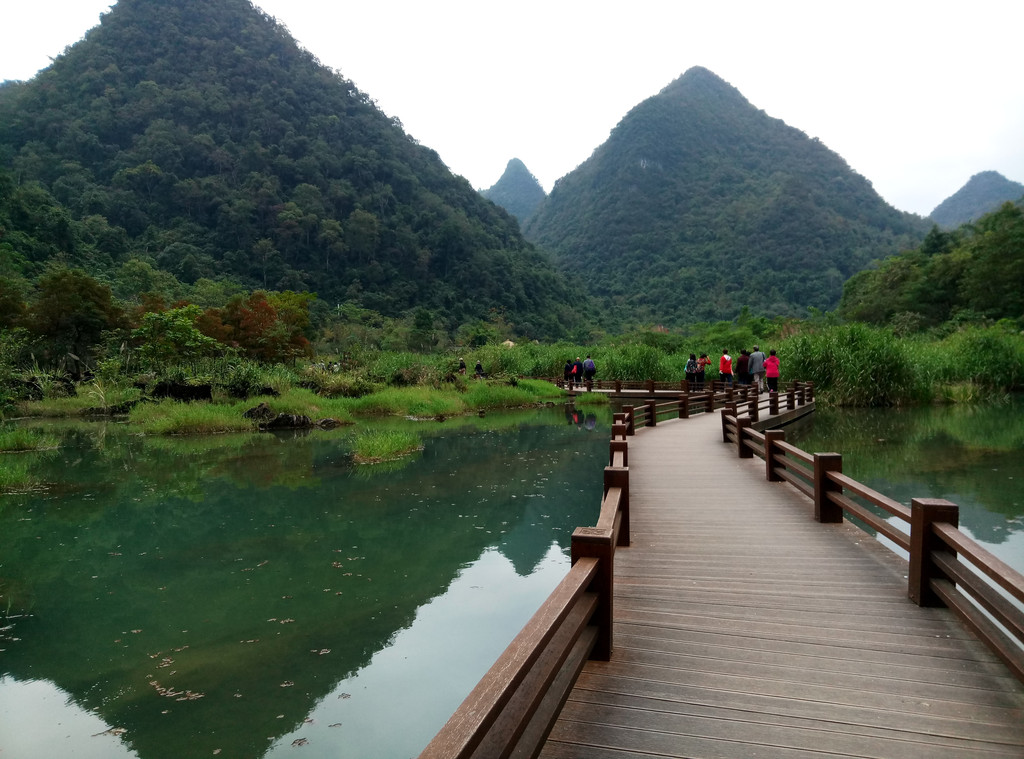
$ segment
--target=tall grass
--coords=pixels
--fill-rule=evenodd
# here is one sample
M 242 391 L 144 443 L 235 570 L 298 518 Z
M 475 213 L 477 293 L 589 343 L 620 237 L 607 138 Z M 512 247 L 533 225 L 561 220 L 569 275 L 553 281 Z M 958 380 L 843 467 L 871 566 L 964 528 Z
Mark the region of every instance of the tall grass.
M 9 429 L 0 429 L 0 452 L 19 452 L 49 450 L 59 448 L 59 437 L 24 428 L 11 428 Z
M 165 400 L 155 403 L 139 404 L 132 409 L 129 415 L 130 424 L 137 425 L 147 434 L 203 434 L 251 431 L 257 430 L 255 422 L 242 416 L 245 404 L 231 404 L 227 405 L 198 402 L 184 403 L 171 400 Z
M 939 341 L 924 337 L 898 338 L 888 329 L 849 324 L 796 335 L 782 342 L 779 350 L 784 377 L 815 381 L 823 398 L 838 405 L 867 407 L 900 405 L 946 400 L 968 400 L 1024 389 L 1024 337 L 999 327 L 965 329 Z
M 29 462 L 16 459 L 11 461 L 5 460 L 0 467 L 0 493 L 9 492 L 15 492 L 25 490 L 37 484 L 35 479 L 30 473 Z
M 354 444 L 353 459 L 358 463 L 364 464 L 384 462 L 405 456 L 423 448 L 423 442 L 416 434 L 402 430 L 372 430 L 359 434 L 355 439 Z

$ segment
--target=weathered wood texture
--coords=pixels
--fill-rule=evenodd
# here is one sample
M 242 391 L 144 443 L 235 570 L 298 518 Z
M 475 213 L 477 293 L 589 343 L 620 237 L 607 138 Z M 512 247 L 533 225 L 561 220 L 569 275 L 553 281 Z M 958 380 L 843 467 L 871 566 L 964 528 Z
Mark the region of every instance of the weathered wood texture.
M 718 416 L 710 414 L 693 419 L 669 421 L 629 439 L 632 546 L 616 553 L 614 652 L 609 662 L 588 661 L 540 756 L 550 759 L 619 759 L 630 756 L 735 758 L 812 757 L 1023 758 L 1024 754 L 1024 686 L 944 608 L 918 608 L 907 599 L 907 564 L 850 524 L 817 524 L 812 519 L 812 504 L 785 482 L 766 482 L 762 460 L 737 458 L 735 446 L 722 443 Z

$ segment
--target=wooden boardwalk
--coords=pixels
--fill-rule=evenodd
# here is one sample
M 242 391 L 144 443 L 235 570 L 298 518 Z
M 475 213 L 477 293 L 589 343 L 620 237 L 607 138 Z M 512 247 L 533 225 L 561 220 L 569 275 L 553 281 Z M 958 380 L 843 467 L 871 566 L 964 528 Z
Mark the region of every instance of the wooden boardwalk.
M 734 447 L 722 443 L 719 414 L 703 414 L 692 419 L 664 422 L 629 439 L 631 546 L 615 553 L 614 650 L 611 662 L 588 661 L 541 754 L 546 759 L 620 759 L 624 757 L 707 757 L 717 759 L 832 757 L 1021 759 L 1024 755 L 1024 686 L 945 609 L 921 608 L 907 600 L 906 563 L 853 525 L 823 525 L 813 521 L 810 502 L 785 483 L 766 483 L 762 459 L 737 459 Z

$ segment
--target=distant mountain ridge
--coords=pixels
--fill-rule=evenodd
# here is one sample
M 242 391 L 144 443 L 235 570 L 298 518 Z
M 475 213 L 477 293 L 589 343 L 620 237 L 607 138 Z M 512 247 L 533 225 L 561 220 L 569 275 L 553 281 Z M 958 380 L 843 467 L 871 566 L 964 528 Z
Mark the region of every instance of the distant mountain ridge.
M 984 171 L 972 176 L 962 188 L 938 205 L 928 217 L 943 229 L 955 229 L 961 225 L 975 221 L 987 213 L 994 211 L 1004 203 L 1019 201 L 1024 197 L 1024 184 L 1012 181 L 995 171 Z
M 525 242 L 514 219 L 446 168 L 435 151 L 419 145 L 352 84 L 301 49 L 283 26 L 245 0 L 120 0 L 99 24 L 32 80 L 0 87 L 0 167 L 13 171 L 19 184 L 38 182 L 41 192 L 62 205 L 69 231 L 59 243 L 64 261 L 116 282 L 129 260 L 141 260 L 186 282 L 226 277 L 248 288 L 315 290 L 328 304 L 349 303 L 396 317 L 423 308 L 452 329 L 470 320 L 502 317 L 524 336 L 557 336 L 577 319 L 572 294 L 547 257 Z M 46 263 L 38 246 L 25 252 L 29 276 Z
M 747 304 L 755 313 L 804 315 L 808 305 L 827 310 L 837 305 L 844 280 L 873 260 L 918 243 L 928 230 L 925 221 L 886 205 L 867 181 L 824 145 L 752 106 L 737 90 L 706 69 L 697 66 L 630 111 L 588 160 L 558 182 L 524 229 L 527 238 L 553 251 L 563 270 L 602 303 L 605 313 L 616 311 L 647 322 L 678 323 L 733 317 Z
M 481 192 L 488 199 L 504 208 L 523 224 L 529 219 L 546 196 L 542 186 L 521 160 L 514 158 L 509 161 L 503 174 L 492 187 Z

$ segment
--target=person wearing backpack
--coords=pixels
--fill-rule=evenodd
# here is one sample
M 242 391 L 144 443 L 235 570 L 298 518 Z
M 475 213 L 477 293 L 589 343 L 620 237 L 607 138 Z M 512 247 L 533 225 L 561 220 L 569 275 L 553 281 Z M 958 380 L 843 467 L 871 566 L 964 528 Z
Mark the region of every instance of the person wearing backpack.
M 695 385 L 698 369 L 696 354 L 691 353 L 684 369 L 685 373 L 685 378 L 690 385 L 690 390 L 695 390 Z
M 589 353 L 583 363 L 584 378 L 585 384 L 589 390 L 592 386 L 592 382 L 596 372 L 596 366 Z

